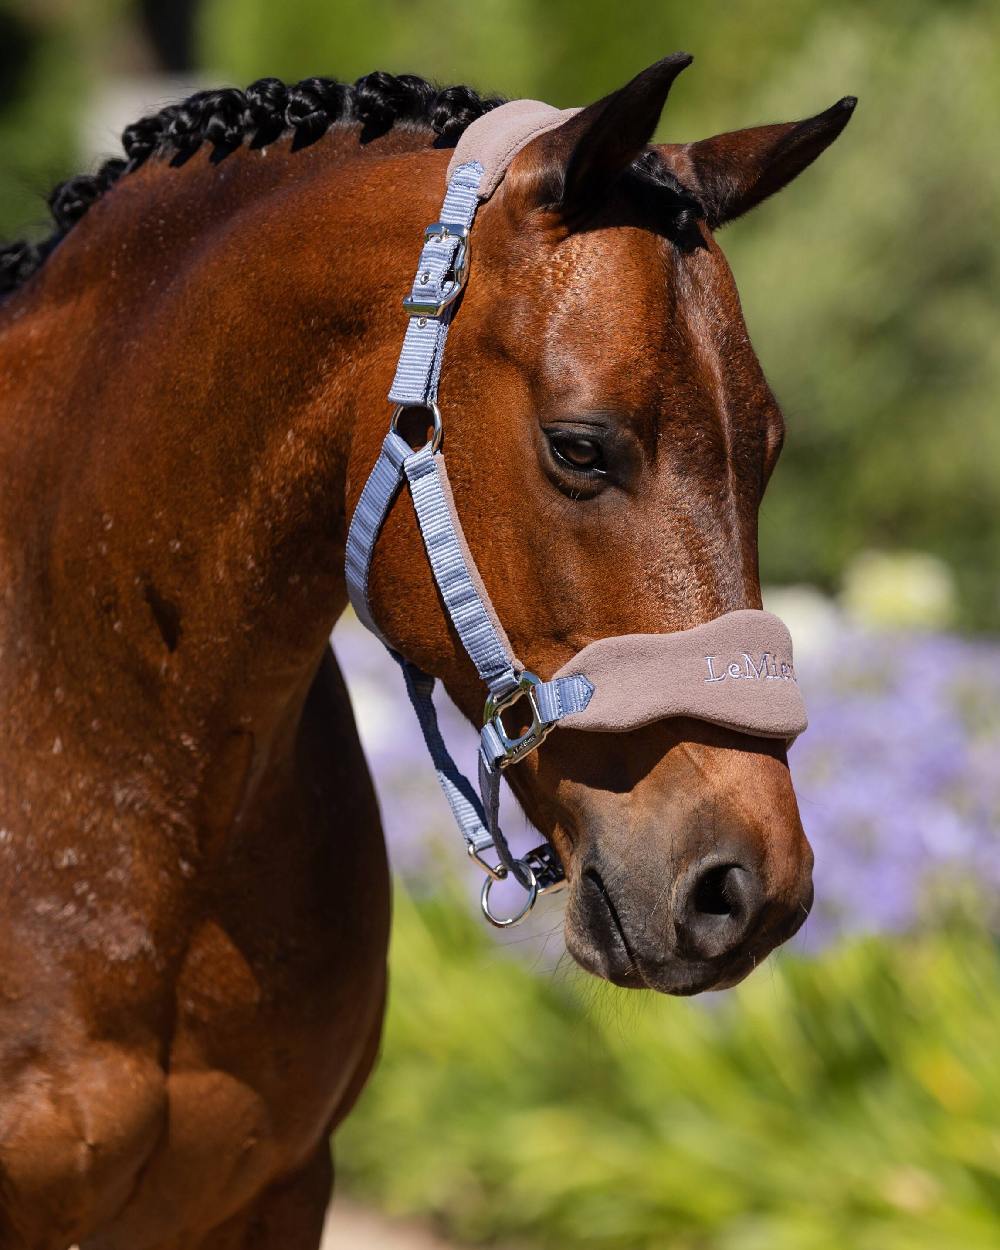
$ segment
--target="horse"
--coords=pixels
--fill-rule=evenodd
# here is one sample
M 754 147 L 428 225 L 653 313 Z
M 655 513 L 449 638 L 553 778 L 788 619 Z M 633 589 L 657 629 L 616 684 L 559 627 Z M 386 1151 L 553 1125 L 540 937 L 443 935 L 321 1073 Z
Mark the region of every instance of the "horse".
M 385 395 L 404 326 L 399 301 L 423 227 L 435 218 L 451 149 L 469 124 L 501 101 L 378 72 L 349 86 L 325 78 L 200 93 L 125 129 L 125 156 L 55 189 L 51 238 L 0 252 L 0 575 L 2 586 L 0 760 L 0 1247 L 16 1250 L 316 1250 L 332 1185 L 329 1135 L 350 1111 L 376 1060 L 386 988 L 389 876 L 376 801 L 329 634 L 345 606 L 346 529 L 386 426 Z M 584 644 L 618 634 L 685 629 L 732 609 L 760 607 L 756 513 L 782 444 L 783 419 L 753 351 L 716 230 L 787 184 L 840 134 L 855 104 L 850 97 L 806 121 L 757 127 L 688 143 L 650 144 L 671 83 L 690 58 L 671 58 L 524 147 L 474 225 L 475 266 L 453 326 L 441 383 L 453 492 L 468 543 L 511 641 L 535 672 L 548 675 Z M 811 863 L 782 744 L 679 716 L 623 735 L 561 731 L 507 774 L 524 811 L 556 848 L 569 878 L 565 942 L 581 966 L 618 984 L 685 995 L 733 984 L 799 927 L 812 902 Z M 371 612 L 394 649 L 443 683 L 463 713 L 480 722 L 482 692 L 437 596 L 408 498 L 394 505 L 371 565 Z

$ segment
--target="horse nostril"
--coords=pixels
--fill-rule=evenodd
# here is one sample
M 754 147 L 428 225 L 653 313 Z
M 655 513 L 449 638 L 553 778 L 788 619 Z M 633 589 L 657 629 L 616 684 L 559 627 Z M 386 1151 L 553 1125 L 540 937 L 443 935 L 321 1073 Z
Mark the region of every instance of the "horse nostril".
M 720 864 L 716 862 L 694 873 L 686 890 L 682 890 L 678 899 L 677 918 L 678 937 L 686 953 L 700 959 L 716 958 L 729 953 L 745 939 L 760 909 L 762 898 L 762 890 L 756 874 L 737 864 Z
M 703 914 L 734 917 L 743 907 L 745 900 L 745 890 L 741 878 L 747 875 L 738 865 L 722 865 L 708 870 L 695 880 L 691 901 L 694 910 Z

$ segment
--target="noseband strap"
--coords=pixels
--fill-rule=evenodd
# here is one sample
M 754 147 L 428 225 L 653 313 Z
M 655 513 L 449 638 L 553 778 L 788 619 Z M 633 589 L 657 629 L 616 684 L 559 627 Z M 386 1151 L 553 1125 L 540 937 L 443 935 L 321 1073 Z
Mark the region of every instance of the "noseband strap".
M 513 157 L 526 143 L 572 116 L 535 101 L 516 101 L 492 111 L 467 127 L 453 157 L 440 221 L 428 226 L 411 293 L 403 302 L 410 316 L 389 399 L 396 407 L 379 456 L 356 505 L 348 533 L 346 563 L 348 592 L 358 617 L 382 641 L 400 665 L 436 774 L 471 855 L 486 872 L 481 905 L 489 921 L 503 928 L 524 918 L 539 895 L 559 889 L 566 877 L 554 850 L 546 843 L 519 859 L 512 854 L 498 822 L 501 770 L 536 749 L 558 723 L 585 730 L 621 732 L 673 716 L 692 716 L 751 734 L 791 739 L 805 727 L 804 709 L 792 666 L 791 641 L 783 624 L 769 613 L 741 609 L 684 632 L 602 639 L 584 648 L 548 682 L 538 678 L 517 661 L 468 548 L 454 504 L 441 447 L 443 431 L 437 393 L 448 328 L 471 265 L 470 233 L 478 204 L 495 190 Z M 488 693 L 479 750 L 479 794 L 457 768 L 441 735 L 432 697 L 435 681 L 392 647 L 372 617 L 368 579 L 376 543 L 387 514 L 404 485 L 409 489 L 428 559 L 447 614 Z M 519 915 L 496 917 L 489 904 L 492 885 L 510 874 L 525 888 L 527 899 Z M 422 409 L 431 417 L 432 433 L 427 445 L 414 450 L 395 428 L 407 409 Z M 523 700 L 531 717 L 527 730 L 514 734 L 504 725 L 503 712 Z

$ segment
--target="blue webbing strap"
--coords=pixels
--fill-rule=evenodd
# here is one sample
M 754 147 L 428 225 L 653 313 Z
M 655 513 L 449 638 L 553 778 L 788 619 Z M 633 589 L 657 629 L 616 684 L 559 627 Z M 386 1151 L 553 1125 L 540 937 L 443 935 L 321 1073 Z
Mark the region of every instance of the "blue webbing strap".
M 410 700 L 416 714 L 442 790 L 449 804 L 457 824 L 467 843 L 477 855 L 489 850 L 494 841 L 487 824 L 482 805 L 471 784 L 456 766 L 442 737 L 432 696 L 436 680 L 393 651 L 394 657 L 401 666 Z
M 405 405 L 420 405 L 436 400 L 444 347 L 453 306 L 449 306 L 440 317 L 414 315 L 409 319 L 395 376 L 389 394 L 390 402 Z M 451 271 L 462 240 L 453 235 L 433 235 L 425 241 L 411 292 L 411 298 L 425 300 L 443 299 L 452 293 Z M 470 230 L 478 205 L 478 189 L 483 169 L 477 162 L 459 166 L 449 183 L 441 213 L 441 222 L 456 224 Z
M 348 592 L 358 617 L 385 644 L 402 669 L 407 689 L 443 791 L 469 849 L 478 857 L 494 845 L 502 865 L 527 889 L 532 884 L 529 872 L 511 853 L 498 820 L 500 770 L 509 756 L 491 723 L 483 728 L 479 757 L 480 799 L 454 763 L 440 732 L 432 697 L 435 681 L 393 650 L 372 619 L 368 594 L 370 566 L 380 529 L 404 481 L 408 482 L 429 562 L 447 612 L 473 664 L 494 697 L 502 697 L 517 688 L 521 669 L 497 625 L 484 590 L 458 531 L 458 521 L 446 495 L 440 454 L 431 444 L 415 451 L 391 429 L 357 504 L 348 533 L 346 563 Z M 453 306 L 449 305 L 438 315 L 411 315 L 389 399 L 398 405 L 421 407 L 436 401 L 443 350 Z M 411 297 L 431 302 L 448 295 L 455 280 L 451 275 L 461 237 L 452 233 L 430 233 L 422 251 Z M 583 676 L 538 684 L 533 690 L 540 721 L 546 726 L 586 706 L 593 689 Z M 448 186 L 441 221 L 470 229 L 476 209 L 482 166 L 472 163 L 460 166 Z
M 407 478 L 428 558 L 448 614 L 481 678 L 493 695 L 502 696 L 517 686 L 516 662 L 494 625 L 481 598 L 458 537 L 452 512 L 444 495 L 439 468 L 442 457 L 425 447 L 404 461 L 403 469 Z
M 380 454 L 363 489 L 350 524 L 346 548 L 346 577 L 349 596 L 359 620 L 384 643 L 388 644 L 370 614 L 368 588 L 371 561 L 379 533 L 404 480 L 403 467 L 406 458 L 414 453 L 408 443 L 390 430 L 385 437 Z

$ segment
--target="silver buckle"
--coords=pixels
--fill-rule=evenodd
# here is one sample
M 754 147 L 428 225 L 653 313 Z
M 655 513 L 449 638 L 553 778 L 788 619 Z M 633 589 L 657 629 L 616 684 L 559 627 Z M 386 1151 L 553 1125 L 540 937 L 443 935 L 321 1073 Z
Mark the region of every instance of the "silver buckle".
M 519 675 L 517 686 L 507 694 L 499 697 L 491 695 L 487 698 L 484 711 L 484 725 L 491 725 L 505 753 L 499 764 L 501 769 L 519 760 L 537 748 L 555 725 L 542 721 L 535 692 L 543 682 L 534 674 L 526 670 Z M 527 697 L 532 716 L 532 723 L 523 735 L 513 737 L 508 735 L 502 723 L 501 713 L 519 701 L 523 697 Z
M 548 842 L 544 842 L 526 853 L 520 862 L 532 875 L 537 884 L 539 897 L 560 891 L 568 884 L 564 868 L 553 846 Z
M 437 222 L 425 228 L 425 240 L 456 238 L 460 240 L 451 265 L 452 286 L 440 299 L 434 300 L 411 296 L 402 299 L 404 309 L 410 316 L 439 317 L 456 300 L 467 283 L 471 259 L 471 245 L 468 227 L 457 223 Z

